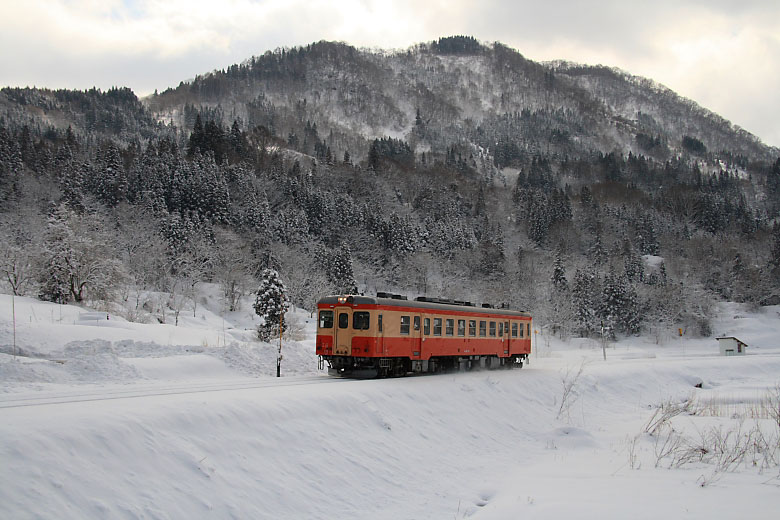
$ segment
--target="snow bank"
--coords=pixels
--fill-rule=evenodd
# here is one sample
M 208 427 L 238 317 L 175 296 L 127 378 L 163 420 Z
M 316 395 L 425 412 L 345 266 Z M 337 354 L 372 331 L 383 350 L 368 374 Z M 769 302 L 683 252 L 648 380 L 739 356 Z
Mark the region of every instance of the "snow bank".
M 282 378 L 275 378 L 277 345 L 251 341 L 251 315 L 220 317 L 207 297 L 195 317 L 180 320 L 180 326 L 134 324 L 87 309 L 16 299 L 24 356 L 14 357 L 11 347 L 10 297 L 0 300 L 0 511 L 2 518 L 430 518 L 434 519 L 732 517 L 774 518 L 780 505 L 778 468 L 752 467 L 748 462 L 714 479 L 711 465 L 699 463 L 672 470 L 657 461 L 657 439 L 643 432 L 649 419 L 661 402 L 680 403 L 693 396 L 706 406 L 726 413 L 679 417 L 674 430 L 692 436 L 714 424 L 727 429 L 740 422 L 730 415 L 755 403 L 780 380 L 780 321 L 777 307 L 751 313 L 736 304 L 721 305 L 713 331 L 736 336 L 751 345 L 748 356 L 721 358 L 714 340 L 673 337 L 659 345 L 651 338 L 629 338 L 608 345 L 606 362 L 599 342 L 538 337 L 530 365 L 522 370 L 467 373 L 370 381 L 332 379 L 317 370 L 312 334 L 314 325 L 306 313 L 299 316 L 308 328 L 308 339 L 283 343 Z

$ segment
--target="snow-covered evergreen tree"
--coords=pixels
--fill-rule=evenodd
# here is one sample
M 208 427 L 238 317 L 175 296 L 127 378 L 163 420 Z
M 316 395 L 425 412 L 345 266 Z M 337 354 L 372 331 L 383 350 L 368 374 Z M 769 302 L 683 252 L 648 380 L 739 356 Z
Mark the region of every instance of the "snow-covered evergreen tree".
M 610 337 L 614 338 L 616 331 L 632 334 L 638 332 L 641 324 L 641 317 L 638 298 L 635 288 L 623 277 L 617 276 L 613 273 L 609 273 L 605 277 L 602 293 L 602 298 L 599 315 L 604 325 L 605 333 Z
M 353 294 L 357 293 L 357 284 L 354 277 L 352 258 L 350 248 L 346 245 L 342 245 L 334 254 L 330 256 L 330 267 L 328 271 L 331 283 L 333 284 L 336 291 L 340 294 Z
M 564 265 L 561 251 L 559 248 L 556 253 L 555 259 L 553 267 L 553 272 L 551 276 L 551 282 L 555 291 L 560 292 L 564 292 L 568 291 L 568 283 L 566 278 Z
M 258 327 L 258 335 L 262 341 L 267 341 L 278 335 L 281 316 L 289 309 L 289 301 L 286 288 L 277 271 L 273 269 L 265 269 L 261 274 L 261 280 L 256 295 L 254 306 L 255 313 L 264 321 Z
M 597 318 L 598 294 L 597 281 L 595 275 L 578 269 L 575 274 L 572 292 L 572 297 L 574 308 L 574 316 L 579 328 L 580 334 L 587 337 L 594 333 L 597 329 L 599 324 Z

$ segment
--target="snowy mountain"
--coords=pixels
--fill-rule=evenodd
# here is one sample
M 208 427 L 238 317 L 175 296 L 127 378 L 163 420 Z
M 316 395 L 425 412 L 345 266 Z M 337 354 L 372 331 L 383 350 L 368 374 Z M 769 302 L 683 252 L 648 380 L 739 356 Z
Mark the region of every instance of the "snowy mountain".
M 535 63 L 511 48 L 457 35 L 399 51 L 364 50 L 331 41 L 268 52 L 141 100 L 129 89 L 70 91 L 4 88 L 0 92 L 0 192 L 8 285 L 16 292 L 55 301 L 116 301 L 123 291 L 169 293 L 171 303 L 148 303 L 158 320 L 177 319 L 184 305 L 196 306 L 193 289 L 201 282 L 222 283 L 228 303 L 249 291 L 265 267 L 275 267 L 289 285 L 293 304 L 310 309 L 317 295 L 356 287 L 360 291 L 389 290 L 414 296 L 424 294 L 531 309 L 563 335 L 591 335 L 602 322 L 617 335 L 647 332 L 658 324 L 707 335 L 712 302 L 723 300 L 770 304 L 780 299 L 780 231 L 773 226 L 780 213 L 780 153 L 714 114 L 652 82 L 617 70 L 561 62 Z M 641 262 L 648 255 L 662 259 L 650 267 Z
M 766 147 L 751 134 L 649 80 L 616 70 L 561 62 L 535 63 L 501 44 L 486 45 L 468 37 L 450 37 L 399 51 L 368 50 L 327 42 L 268 52 L 141 100 L 129 89 L 77 91 L 3 88 L 0 101 L 0 518 L 595 518 L 774 518 L 779 507 L 780 371 L 780 151 Z M 332 378 L 317 368 L 313 306 L 321 295 L 356 291 L 425 295 L 504 305 L 534 316 L 533 351 L 526 368 L 367 381 Z M 291 300 L 279 345 L 255 310 L 263 272 Z M 737 337 L 749 345 L 745 356 L 719 357 L 715 337 Z M 281 344 L 281 378 L 275 376 Z

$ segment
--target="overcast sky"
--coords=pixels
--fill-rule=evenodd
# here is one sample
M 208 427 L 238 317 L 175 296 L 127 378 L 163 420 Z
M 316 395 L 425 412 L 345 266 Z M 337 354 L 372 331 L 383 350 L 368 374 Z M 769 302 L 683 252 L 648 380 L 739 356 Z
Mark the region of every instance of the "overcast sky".
M 538 61 L 558 59 L 619 67 L 633 74 L 652 78 L 760 137 L 767 144 L 780 147 L 780 0 L 602 0 L 596 1 L 556 0 L 217 0 L 0 0 L 0 86 L 33 86 L 55 88 L 76 88 L 128 86 L 141 96 L 173 86 L 196 75 L 233 64 L 271 49 L 300 45 L 322 40 L 340 40 L 359 47 L 406 48 L 413 44 L 455 34 L 471 35 L 486 43 L 499 41 Z

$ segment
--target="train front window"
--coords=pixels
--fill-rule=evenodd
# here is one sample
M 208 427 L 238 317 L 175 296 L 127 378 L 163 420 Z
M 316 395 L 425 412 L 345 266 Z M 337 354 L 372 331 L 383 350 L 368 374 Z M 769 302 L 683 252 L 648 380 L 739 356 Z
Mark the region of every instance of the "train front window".
M 353 312 L 353 329 L 358 330 L 368 330 L 370 327 L 370 312 Z
M 349 324 L 349 315 L 346 313 L 339 313 L 339 317 L 338 324 L 340 329 L 344 329 L 348 328 Z
M 465 336 L 466 325 L 465 324 L 465 320 L 458 320 L 458 322 L 457 335 L 462 337 Z
M 474 337 L 476 336 L 476 320 L 469 320 L 469 336 Z
M 413 327 L 415 331 L 419 331 L 420 329 L 420 316 L 414 316 L 413 325 Z
M 334 322 L 333 311 L 328 310 L 320 311 L 319 318 L 319 327 L 322 328 L 329 329 L 333 327 Z
M 453 336 L 454 332 L 454 320 L 452 319 L 447 319 L 446 322 L 446 335 L 449 336 Z
M 491 322 L 493 321 L 489 322 L 489 333 L 490 337 L 496 337 L 496 322 Z
M 424 326 L 424 335 L 430 335 L 430 328 L 431 324 L 430 322 L 430 318 L 425 318 L 423 328 Z
M 410 333 L 410 316 L 401 316 L 400 329 L 400 334 L 407 335 Z
M 433 330 L 434 336 L 441 336 L 442 334 L 442 319 L 440 318 L 434 318 L 434 326 Z

